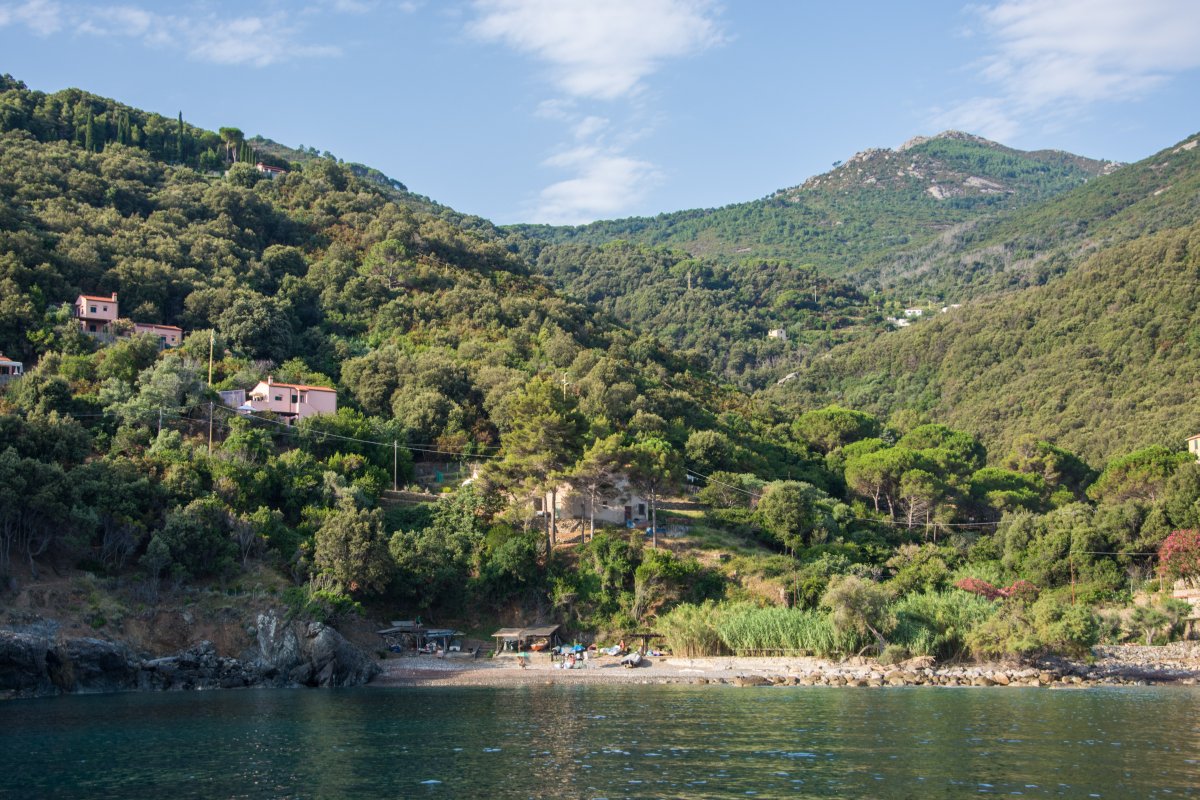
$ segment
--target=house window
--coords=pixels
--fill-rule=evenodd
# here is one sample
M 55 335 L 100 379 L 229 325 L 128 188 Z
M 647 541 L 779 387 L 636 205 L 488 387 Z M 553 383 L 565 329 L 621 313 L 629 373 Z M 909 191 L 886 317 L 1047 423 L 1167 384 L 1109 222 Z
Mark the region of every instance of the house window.
M 7 366 L 0 366 L 0 375 L 8 375 L 9 373 L 9 367 Z
M 96 313 L 96 309 L 97 310 L 95 306 L 90 306 L 89 309 L 90 313 Z
M 298 397 L 295 395 L 291 395 L 291 399 L 290 402 L 294 404 L 298 402 Z
M 282 401 L 282 397 L 283 396 L 277 395 L 273 397 L 276 402 L 280 402 Z
M 94 324 L 90 324 L 89 327 L 89 331 L 92 332 L 96 332 L 98 327 Z
M 109 311 L 107 306 L 103 306 L 102 309 L 105 312 Z
M 646 512 L 646 506 L 642 503 L 638 503 L 638 512 L 639 516 L 645 516 Z

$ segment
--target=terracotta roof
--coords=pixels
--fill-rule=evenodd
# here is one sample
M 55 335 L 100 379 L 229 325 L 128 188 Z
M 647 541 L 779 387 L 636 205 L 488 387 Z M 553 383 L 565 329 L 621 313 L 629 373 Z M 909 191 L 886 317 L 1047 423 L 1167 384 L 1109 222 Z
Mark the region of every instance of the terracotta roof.
M 1200 434 L 1197 434 L 1192 436 L 1188 437 L 1186 441 L 1190 441 L 1198 439 L 1200 439 Z
M 134 322 L 135 326 L 139 326 L 174 330 L 182 332 L 182 328 L 177 326 L 154 323 L 140 323 Z
M 112 296 L 100 296 L 84 294 L 81 294 L 80 297 L 88 300 L 94 300 L 108 302 L 116 302 L 116 292 Z
M 291 388 L 299 390 L 314 391 L 319 391 L 336 392 L 333 388 L 329 387 L 306 385 L 278 382 L 271 381 L 268 385 L 273 386 L 278 386 Z M 266 380 L 260 383 L 267 383 Z
M 0 354 L 0 362 L 15 363 L 22 363 L 10 359 L 6 357 L 2 354 Z

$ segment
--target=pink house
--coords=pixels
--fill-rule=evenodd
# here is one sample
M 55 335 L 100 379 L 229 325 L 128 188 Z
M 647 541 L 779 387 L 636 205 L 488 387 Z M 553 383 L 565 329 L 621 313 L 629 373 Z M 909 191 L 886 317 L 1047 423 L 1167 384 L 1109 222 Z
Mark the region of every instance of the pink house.
M 113 292 L 110 297 L 95 296 L 83 294 L 79 295 L 74 304 L 74 316 L 79 320 L 82 332 L 92 334 L 107 334 L 112 333 L 111 324 L 118 319 L 118 306 L 117 293 Z
M 160 342 L 160 347 L 177 347 L 182 341 L 183 330 L 176 326 L 164 325 L 149 323 L 134 323 L 134 334 L 149 334 L 157 337 Z
M 276 382 L 269 376 L 266 381 L 261 381 L 250 391 L 246 404 L 255 412 L 268 411 L 288 418 L 293 422 L 313 415 L 335 413 L 337 408 L 337 398 L 336 391 L 329 387 L 314 386 Z

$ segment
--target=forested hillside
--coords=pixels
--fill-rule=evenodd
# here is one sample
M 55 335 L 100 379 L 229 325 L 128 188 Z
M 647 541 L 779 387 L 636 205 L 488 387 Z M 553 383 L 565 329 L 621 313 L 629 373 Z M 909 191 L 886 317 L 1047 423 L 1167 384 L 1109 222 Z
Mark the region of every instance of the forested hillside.
M 532 258 L 534 267 L 569 295 L 585 300 L 745 389 L 761 388 L 834 345 L 884 325 L 881 311 L 889 305 L 878 298 L 867 298 L 848 281 L 823 276 L 812 266 L 797 267 L 785 261 L 745 259 L 734 262 L 692 257 L 681 251 L 617 241 L 600 247 L 580 244 L 544 245 L 526 241 L 519 250 Z
M 800 371 L 798 378 L 774 391 L 801 407 L 837 400 L 885 416 L 898 408 L 916 409 L 978 433 L 985 441 L 1002 446 L 1023 433 L 1036 433 L 1098 460 L 1151 442 L 1180 447 L 1185 437 L 1197 431 L 1196 330 L 1197 221 L 1200 216 L 1200 154 L 1193 138 L 1068 194 L 979 228 L 987 232 L 941 262 L 943 280 L 969 287 L 972 281 L 1009 288 L 907 329 L 838 349 Z
M 854 275 L 870 269 L 892 249 L 928 242 L 952 226 L 997 212 L 1029 205 L 1077 187 L 1112 168 L 1113 164 L 1056 152 L 1021 152 L 957 131 L 915 140 L 898 150 L 876 149 L 861 152 L 829 172 L 760 200 L 720 208 L 675 212 L 654 217 L 603 221 L 573 228 L 542 226 L 512 226 L 512 230 L 547 241 L 601 244 L 618 239 L 681 249 L 695 256 L 777 258 L 814 266 L 824 275 Z
M 913 140 L 898 150 L 866 150 L 830 172 L 761 200 L 720 209 L 679 212 L 648 219 L 606 221 L 576 228 L 513 226 L 506 229 L 530 238 L 519 245 L 540 271 L 567 293 L 599 304 L 621 321 L 658 338 L 673 348 L 695 352 L 710 368 L 745 389 L 762 389 L 845 342 L 873 338 L 894 329 L 885 319 L 899 317 L 906 306 L 934 311 L 967 295 L 981 277 L 965 274 L 963 288 L 929 265 L 935 253 L 948 263 L 972 234 L 1018 210 L 1075 189 L 1117 165 L 1057 152 L 1021 152 L 957 131 Z M 768 338 L 769 330 L 782 330 L 786 337 Z
M 883 334 L 882 315 L 898 311 L 896 298 L 869 296 L 816 268 L 755 256 L 728 262 L 633 243 L 545 244 L 461 215 L 327 156 L 291 161 L 272 179 L 247 162 L 247 141 L 234 127 L 214 134 L 74 90 L 44 96 L 5 77 L 0 100 L 0 351 L 29 367 L 0 393 L 0 587 L 9 592 L 52 568 L 91 587 L 69 595 L 88 626 L 115 634 L 165 594 L 203 592 L 286 605 L 301 618 L 338 619 L 374 602 L 376 613 L 487 621 L 553 619 L 583 633 L 662 627 L 683 650 L 730 620 L 767 635 L 738 647 L 846 654 L 872 647 L 888 658 L 1080 651 L 1103 634 L 1091 605 L 1125 603 L 1174 528 L 1200 528 L 1200 466 L 1175 447 L 1195 410 L 1197 222 L 1101 249 L 1048 285 Z M 290 424 L 269 414 L 242 416 L 220 405 L 217 389 L 249 388 L 265 377 L 337 389 L 339 410 Z M 189 333 L 181 347 L 165 350 L 148 334 L 101 341 L 84 334 L 68 306 L 79 293 L 117 293 L 125 318 L 180 325 Z M 604 525 L 561 542 L 555 497 L 564 486 L 595 504 L 629 489 L 649 507 L 648 530 Z M 773 391 L 750 396 L 713 379 L 708 364 L 760 385 L 790 357 L 811 365 Z M 418 466 L 444 479 L 439 500 L 400 496 Z M 1077 181 L 1070 158 L 1054 156 L 1044 175 Z M 1113 609 L 1103 635 L 1116 642 L 1134 634 Z M 993 147 L 957 137 L 916 149 Z M 670 515 L 661 501 L 683 493 L 698 502 Z M 553 275 L 571 294 L 555 292 L 537 272 Z M 1165 615 L 1146 635 L 1172 635 Z

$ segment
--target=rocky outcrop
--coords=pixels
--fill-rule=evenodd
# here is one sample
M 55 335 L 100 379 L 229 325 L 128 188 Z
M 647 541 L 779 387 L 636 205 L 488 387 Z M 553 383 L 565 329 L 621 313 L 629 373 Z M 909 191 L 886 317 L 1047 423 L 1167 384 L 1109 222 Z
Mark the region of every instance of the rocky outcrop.
M 90 693 L 138 690 L 148 691 L 291 686 L 336 687 L 360 685 L 368 682 L 380 671 L 377 662 L 330 627 L 321 623 L 284 620 L 272 611 L 257 615 L 256 644 L 239 658 L 219 656 L 213 643 L 204 640 L 170 656 L 148 657 L 134 653 L 125 643 L 86 637 L 59 638 L 39 632 L 0 630 L 0 698 L 47 696 L 62 693 Z
M 354 686 L 366 683 L 379 672 L 379 665 L 360 649 L 347 641 L 334 629 L 321 623 L 286 622 L 271 611 L 258 616 L 256 629 L 257 651 L 247 654 L 247 661 L 255 666 L 267 680 L 277 685 L 300 685 L 326 687 Z
M 0 696 L 37 696 L 54 693 L 55 685 L 51 678 L 47 655 L 51 650 L 49 640 L 44 637 L 26 633 L 0 631 Z

